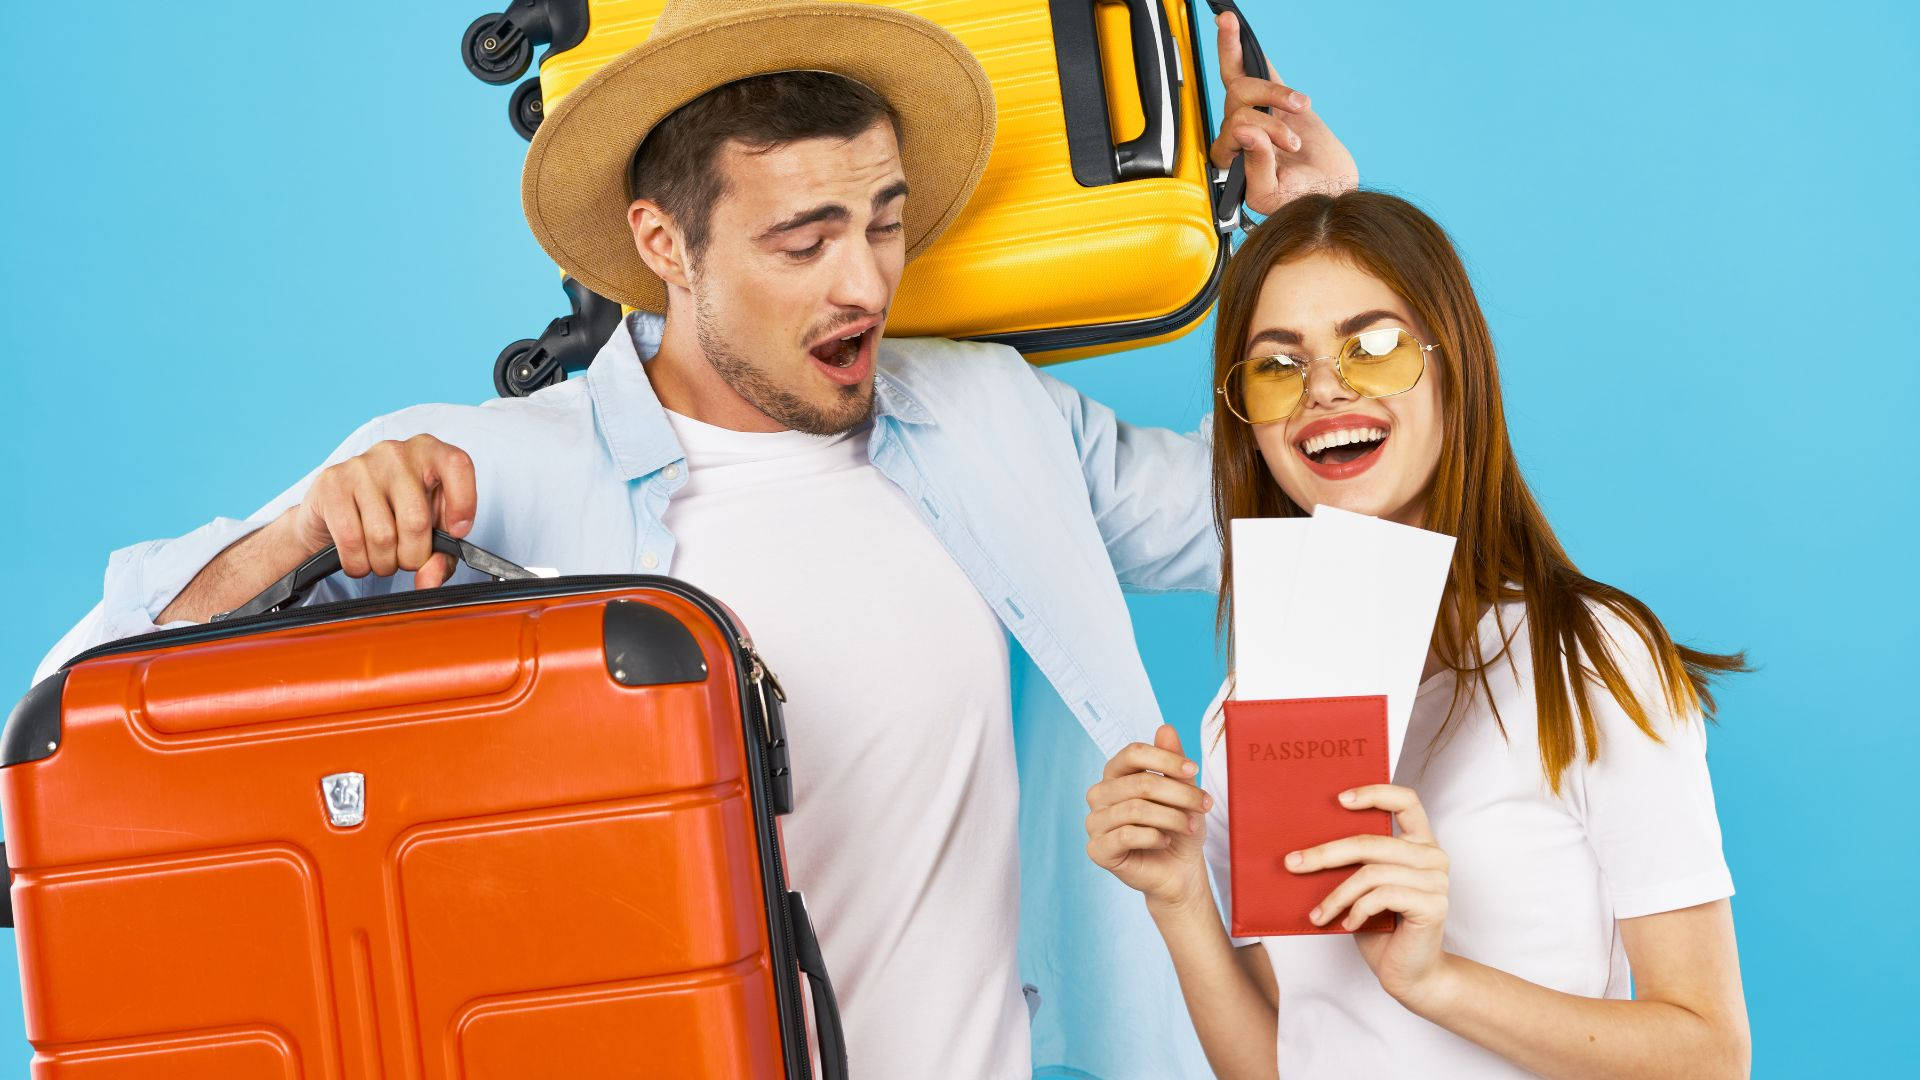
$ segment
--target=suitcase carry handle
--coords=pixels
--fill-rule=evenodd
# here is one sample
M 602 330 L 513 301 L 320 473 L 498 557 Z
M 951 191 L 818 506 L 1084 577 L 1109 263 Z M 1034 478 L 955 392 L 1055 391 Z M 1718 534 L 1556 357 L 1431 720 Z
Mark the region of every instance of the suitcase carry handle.
M 230 611 L 213 615 L 211 622 L 278 611 L 302 600 L 315 584 L 341 569 L 341 561 L 336 546 L 329 545 L 306 560 L 292 571 L 243 605 Z M 461 562 L 497 580 L 535 578 L 532 572 L 503 558 L 440 530 L 433 532 L 433 546 L 436 552 L 452 555 Z
M 1084 186 L 1097 187 L 1135 179 L 1175 176 L 1177 134 L 1180 115 L 1180 66 L 1173 37 L 1161 0 L 1127 0 L 1135 71 L 1145 123 L 1141 136 L 1114 144 L 1095 11 L 1098 0 L 1049 0 L 1070 162 L 1075 179 Z
M 1243 221 L 1242 213 L 1246 189 L 1244 153 L 1236 152 L 1232 164 L 1221 179 L 1215 207 L 1216 224 L 1223 233 L 1229 233 L 1241 226 Z M 1271 68 L 1264 52 L 1245 15 L 1234 0 L 1205 0 L 1214 14 L 1233 13 L 1239 24 L 1244 73 L 1249 76 L 1262 79 L 1271 78 Z M 1271 108 L 1261 107 L 1263 112 L 1271 113 Z M 1221 116 L 1222 125 L 1228 118 Z
M 811 998 L 823 1080 L 847 1080 L 847 1053 L 840 1014 L 817 937 L 800 893 L 789 891 L 787 900 L 793 926 L 796 957 L 800 970 L 806 974 Z

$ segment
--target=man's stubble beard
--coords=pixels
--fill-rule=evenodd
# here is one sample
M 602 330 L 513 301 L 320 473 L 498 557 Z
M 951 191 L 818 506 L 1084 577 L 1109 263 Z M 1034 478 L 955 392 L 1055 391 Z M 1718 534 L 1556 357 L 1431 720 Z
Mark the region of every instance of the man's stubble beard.
M 697 294 L 693 297 L 697 342 L 710 366 L 740 397 L 769 418 L 791 430 L 817 435 L 840 435 L 868 421 L 872 416 L 874 397 L 872 380 L 840 389 L 835 407 L 820 408 L 792 391 L 778 385 L 733 348 L 703 299 Z

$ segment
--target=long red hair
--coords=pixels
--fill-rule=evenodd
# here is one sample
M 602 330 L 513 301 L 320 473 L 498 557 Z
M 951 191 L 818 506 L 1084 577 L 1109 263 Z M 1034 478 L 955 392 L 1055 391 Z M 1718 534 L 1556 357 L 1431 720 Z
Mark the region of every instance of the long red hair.
M 1432 642 L 1440 660 L 1463 676 L 1456 685 L 1456 707 L 1475 679 L 1491 701 L 1488 667 L 1476 630 L 1483 610 L 1502 601 L 1523 600 L 1529 629 L 1542 769 L 1555 792 L 1577 753 L 1596 761 L 1601 747 L 1590 694 L 1596 681 L 1649 737 L 1659 737 L 1611 651 L 1596 607 L 1609 610 L 1630 625 L 1655 662 L 1667 705 L 1677 714 L 1714 714 L 1709 679 L 1746 668 L 1743 654 L 1715 654 L 1677 645 L 1648 606 L 1629 594 L 1580 574 L 1562 547 L 1520 473 L 1505 424 L 1493 341 L 1464 266 L 1444 230 L 1412 203 L 1380 192 L 1298 197 L 1252 231 L 1226 271 L 1219 299 L 1214 352 L 1214 386 L 1245 354 L 1259 292 L 1271 267 L 1314 251 L 1341 255 L 1394 290 L 1441 346 L 1427 373 L 1440 379 L 1443 447 L 1427 501 L 1424 527 L 1458 538 Z M 1264 464 L 1252 427 L 1223 412 L 1214 419 L 1213 470 L 1214 517 L 1224 550 L 1218 618 L 1222 631 L 1232 624 L 1231 522 L 1235 518 L 1304 516 L 1308 511 L 1290 501 Z M 1569 677 L 1572 657 L 1584 657 L 1583 678 Z

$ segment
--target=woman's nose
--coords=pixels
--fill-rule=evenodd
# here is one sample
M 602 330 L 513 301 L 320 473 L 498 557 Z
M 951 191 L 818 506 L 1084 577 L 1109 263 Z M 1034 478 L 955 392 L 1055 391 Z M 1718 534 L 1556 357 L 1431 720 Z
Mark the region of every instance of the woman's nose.
M 1339 377 L 1335 359 L 1323 357 L 1310 365 L 1306 375 L 1308 406 L 1326 409 L 1355 400 L 1356 396 Z

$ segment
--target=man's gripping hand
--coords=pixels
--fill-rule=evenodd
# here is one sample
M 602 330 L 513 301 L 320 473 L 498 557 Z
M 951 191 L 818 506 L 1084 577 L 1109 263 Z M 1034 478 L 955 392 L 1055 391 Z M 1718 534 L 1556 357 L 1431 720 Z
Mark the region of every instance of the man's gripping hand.
M 414 571 L 416 588 L 440 586 L 454 571 L 453 559 L 432 549 L 432 532 L 437 528 L 463 538 L 473 524 L 477 498 L 473 463 L 465 451 L 422 433 L 404 441 L 381 441 L 362 453 L 323 470 L 309 488 L 301 505 L 289 511 L 289 526 L 302 548 L 312 554 L 331 544 L 337 549 L 343 572 L 352 577 L 393 575 L 398 570 Z
M 1263 215 L 1271 214 L 1296 196 L 1315 193 L 1338 194 L 1358 186 L 1358 172 L 1353 157 L 1312 108 L 1308 96 L 1282 83 L 1276 74 L 1264 79 L 1245 74 L 1238 17 L 1229 12 L 1217 17 L 1218 45 L 1222 77 L 1227 96 L 1220 133 L 1211 146 L 1210 157 L 1216 168 L 1228 169 L 1236 152 L 1245 154 L 1246 206 Z

